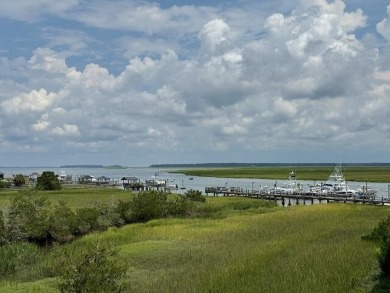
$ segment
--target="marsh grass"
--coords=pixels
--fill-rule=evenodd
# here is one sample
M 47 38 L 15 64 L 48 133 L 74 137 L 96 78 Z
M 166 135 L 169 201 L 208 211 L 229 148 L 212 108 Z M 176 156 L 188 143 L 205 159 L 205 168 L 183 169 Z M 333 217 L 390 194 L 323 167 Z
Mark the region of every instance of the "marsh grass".
M 27 265 L 22 273 L 31 272 L 28 276 L 15 274 L 12 279 L 3 278 L 1 292 L 28 292 L 55 292 L 56 272 L 65 255 L 78 254 L 88 247 L 90 243 L 98 241 L 105 245 L 118 249 L 120 260 L 125 261 L 128 267 L 126 279 L 130 284 L 128 292 L 368 292 L 373 284 L 372 275 L 377 269 L 376 253 L 378 249 L 374 243 L 361 240 L 362 236 L 368 234 L 389 212 L 387 207 L 340 204 L 297 206 L 286 208 L 271 206 L 266 202 L 241 198 L 208 198 L 204 209 L 208 210 L 208 216 L 199 217 L 160 219 L 141 224 L 128 225 L 121 228 L 111 228 L 106 232 L 89 235 L 67 245 L 57 246 L 47 250 L 34 264 Z
M 316 167 L 310 166 L 301 166 L 297 167 L 293 166 L 284 166 L 282 167 L 246 167 L 224 168 L 204 168 L 185 170 L 174 171 L 178 173 L 183 173 L 189 176 L 202 176 L 211 177 L 234 178 L 274 179 L 281 180 L 287 179 L 290 172 L 295 171 L 298 180 L 311 180 L 326 181 L 335 166 L 320 166 Z M 347 181 L 370 182 L 390 182 L 390 167 L 386 166 L 347 166 L 342 168 L 345 177 Z
M 64 189 L 52 191 L 40 191 L 40 194 L 46 196 L 50 202 L 56 203 L 61 200 L 67 203 L 69 207 L 73 208 L 86 207 L 90 207 L 97 203 L 102 204 L 108 204 L 115 201 L 120 200 L 129 200 L 133 195 L 129 192 L 120 189 L 110 188 L 102 188 L 98 189 L 97 188 L 93 189 Z M 0 208 L 8 206 L 12 197 L 23 191 L 22 189 L 20 190 L 0 190 Z

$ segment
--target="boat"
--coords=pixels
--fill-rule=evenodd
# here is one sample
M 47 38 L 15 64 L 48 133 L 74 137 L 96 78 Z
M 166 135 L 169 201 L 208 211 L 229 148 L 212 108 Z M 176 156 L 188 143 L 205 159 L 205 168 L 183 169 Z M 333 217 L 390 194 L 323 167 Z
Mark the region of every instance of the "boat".
M 185 190 L 186 188 L 184 185 L 184 179 L 182 179 L 182 187 L 181 185 L 180 189 Z
M 320 193 L 325 194 L 329 194 L 333 195 L 351 197 L 349 196 L 354 196 L 357 192 L 356 190 L 349 188 L 342 172 L 341 166 L 336 166 L 333 171 L 329 176 L 326 182 L 322 184 L 321 185 L 320 189 Z
M 274 192 L 277 193 L 288 194 L 292 194 L 303 193 L 303 185 L 297 182 L 296 179 L 296 175 L 294 171 L 291 171 L 287 180 L 288 181 L 283 182 L 281 186 L 277 186 L 277 181 L 275 182 L 274 187 Z
M 377 191 L 378 190 L 371 189 L 371 187 L 366 183 L 365 185 L 361 185 L 356 191 L 359 198 L 364 199 L 370 199 L 375 198 Z

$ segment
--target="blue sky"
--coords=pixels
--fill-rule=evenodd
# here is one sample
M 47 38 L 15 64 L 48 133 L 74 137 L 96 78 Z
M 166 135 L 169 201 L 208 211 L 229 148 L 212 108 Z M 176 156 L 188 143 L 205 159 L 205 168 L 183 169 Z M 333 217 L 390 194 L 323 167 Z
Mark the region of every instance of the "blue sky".
M 139 166 L 162 163 L 243 162 L 278 162 L 293 163 L 316 162 L 389 162 L 390 132 L 390 49 L 390 1 L 376 0 L 301 0 L 283 1 L 279 0 L 181 1 L 36 0 L 0 1 L 0 166 L 55 166 L 67 164 L 93 164 Z

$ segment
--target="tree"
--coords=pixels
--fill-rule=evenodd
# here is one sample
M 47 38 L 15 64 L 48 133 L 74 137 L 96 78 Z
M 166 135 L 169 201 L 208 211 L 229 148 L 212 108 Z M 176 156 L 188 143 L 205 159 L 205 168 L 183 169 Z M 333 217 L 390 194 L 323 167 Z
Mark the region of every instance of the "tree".
M 13 181 L 13 182 L 16 187 L 20 187 L 26 184 L 26 180 L 25 178 L 22 174 L 18 174 L 14 176 Z
M 44 171 L 40 177 L 38 177 L 37 182 L 36 189 L 43 190 L 58 190 L 62 188 L 62 187 L 58 178 L 52 171 Z
M 35 191 L 29 190 L 28 191 L 22 192 L 13 197 L 12 197 L 8 215 L 8 219 L 6 227 L 6 236 L 8 241 L 22 241 L 27 240 L 45 245 L 50 238 L 49 227 L 50 229 L 50 203 L 47 198 L 39 195 Z

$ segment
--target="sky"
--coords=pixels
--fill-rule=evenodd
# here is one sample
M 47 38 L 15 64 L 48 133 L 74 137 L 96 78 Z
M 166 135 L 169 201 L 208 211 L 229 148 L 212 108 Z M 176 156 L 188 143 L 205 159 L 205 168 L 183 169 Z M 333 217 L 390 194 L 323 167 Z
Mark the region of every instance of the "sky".
M 53 166 L 83 164 L 146 166 L 153 164 L 178 163 L 240 162 L 247 163 L 352 163 L 390 162 L 390 2 L 382 0 L 256 0 L 200 1 L 66 0 L 20 0 L 16 1 L 0 0 L 0 166 Z

